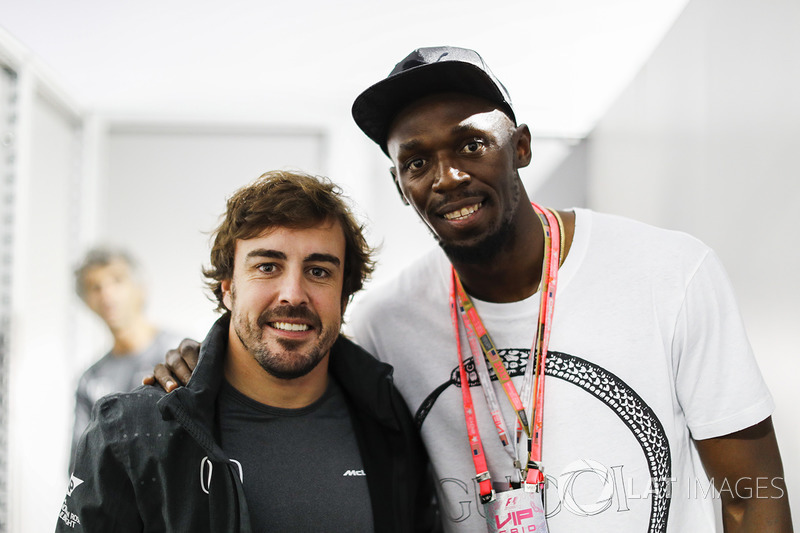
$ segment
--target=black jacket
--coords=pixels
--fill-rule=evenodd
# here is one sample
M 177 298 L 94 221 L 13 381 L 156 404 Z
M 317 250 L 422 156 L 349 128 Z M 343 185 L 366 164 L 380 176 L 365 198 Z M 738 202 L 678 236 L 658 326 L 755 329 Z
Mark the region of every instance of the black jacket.
M 237 468 L 218 445 L 215 402 L 223 377 L 223 364 L 227 346 L 228 320 L 225 316 L 215 323 L 201 347 L 199 362 L 188 385 L 166 395 L 159 387 L 142 387 L 133 392 L 109 395 L 95 405 L 91 422 L 78 447 L 72 479 L 60 513 L 56 532 L 134 532 L 147 531 L 248 533 L 252 531 L 247 506 Z M 367 478 L 376 532 L 404 532 L 433 530 L 439 527 L 433 503 L 433 491 L 427 471 L 427 459 L 407 408 L 393 384 L 391 367 L 377 360 L 341 335 L 331 349 L 329 372 L 338 381 L 347 399 Z

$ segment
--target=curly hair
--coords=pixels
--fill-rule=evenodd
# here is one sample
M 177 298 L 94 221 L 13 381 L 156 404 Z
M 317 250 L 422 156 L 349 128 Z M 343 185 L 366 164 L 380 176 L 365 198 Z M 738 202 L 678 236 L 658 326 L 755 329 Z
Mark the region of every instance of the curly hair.
M 210 256 L 211 266 L 202 270 L 208 285 L 216 298 L 218 311 L 225 312 L 221 282 L 233 277 L 235 249 L 237 240 L 254 238 L 267 229 L 275 227 L 307 228 L 329 219 L 338 220 L 342 227 L 345 238 L 344 276 L 342 294 L 342 303 L 348 301 L 354 293 L 361 289 L 374 269 L 373 251 L 363 236 L 363 226 L 357 223 L 339 187 L 326 178 L 313 176 L 298 172 L 272 171 L 264 174 L 248 185 L 238 190 L 228 199 L 226 212 L 222 221 L 212 234 L 213 244 Z

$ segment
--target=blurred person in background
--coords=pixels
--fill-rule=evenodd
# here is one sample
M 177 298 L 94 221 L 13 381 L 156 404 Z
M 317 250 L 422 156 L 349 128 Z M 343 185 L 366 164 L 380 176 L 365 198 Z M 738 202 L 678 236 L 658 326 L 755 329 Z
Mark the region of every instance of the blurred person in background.
M 111 334 L 113 344 L 107 353 L 85 371 L 80 377 L 76 392 L 75 418 L 74 422 L 70 458 L 70 471 L 72 466 L 76 444 L 89 422 L 92 407 L 101 397 L 114 392 L 128 392 L 140 385 L 143 376 L 151 371 L 154 365 L 162 360 L 164 352 L 179 341 L 178 337 L 160 329 L 149 320 L 145 313 L 146 293 L 138 263 L 126 251 L 109 247 L 95 247 L 88 252 L 75 272 L 76 292 L 82 300 L 105 324 Z

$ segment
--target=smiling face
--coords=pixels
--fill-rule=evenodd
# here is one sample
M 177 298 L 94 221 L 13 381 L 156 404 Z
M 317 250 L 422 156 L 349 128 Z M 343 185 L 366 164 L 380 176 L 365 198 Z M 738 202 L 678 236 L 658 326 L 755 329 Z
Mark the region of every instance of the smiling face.
M 475 262 L 488 260 L 513 242 L 515 217 L 521 208 L 529 207 L 517 171 L 530 162 L 530 133 L 525 125 L 516 127 L 511 119 L 490 102 L 474 96 L 455 93 L 444 93 L 426 97 L 405 108 L 394 120 L 387 139 L 387 148 L 394 165 L 392 172 L 402 194 L 432 231 L 446 253 L 455 261 Z
M 248 367 L 254 360 L 270 375 L 282 379 L 292 379 L 304 376 L 313 370 L 328 354 L 339 333 L 344 303 L 342 299 L 343 271 L 345 256 L 345 238 L 340 222 L 326 220 L 308 228 L 271 228 L 252 239 L 236 240 L 233 278 L 222 282 L 223 302 L 231 312 L 231 329 L 229 353 Z

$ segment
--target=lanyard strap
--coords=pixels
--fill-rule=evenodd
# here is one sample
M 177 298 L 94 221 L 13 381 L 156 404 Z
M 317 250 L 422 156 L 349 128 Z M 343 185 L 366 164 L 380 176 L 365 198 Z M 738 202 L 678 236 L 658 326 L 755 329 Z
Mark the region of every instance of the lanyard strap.
M 456 291 L 460 301 L 460 309 L 463 322 L 464 322 L 471 348 L 476 343 L 472 340 L 477 338 L 480 344 L 480 350 L 473 349 L 473 356 L 477 359 L 482 359 L 483 354 L 491 365 L 512 406 L 516 413 L 519 424 L 528 436 L 530 436 L 529 425 L 523 404 L 495 346 L 476 310 L 457 275 L 453 275 L 456 285 Z M 492 388 L 486 388 L 487 396 L 496 397 Z M 476 367 L 482 365 L 476 361 Z M 483 388 L 488 386 L 482 383 Z
M 459 313 L 462 318 L 480 382 L 501 442 L 514 461 L 516 468 L 520 467 L 516 452 L 511 449 L 507 438 L 508 432 L 483 359 L 485 354 L 517 415 L 517 442 L 522 429 L 528 438 L 529 448 L 526 482 L 538 488 L 543 487 L 544 478 L 541 465 L 541 445 L 544 395 L 544 359 L 546 355 L 552 321 L 557 276 L 561 251 L 561 231 L 560 218 L 532 203 L 534 209 L 540 218 L 544 231 L 544 252 L 541 285 L 540 307 L 537 331 L 531 351 L 533 358 L 526 369 L 522 397 L 532 402 L 533 431 L 531 431 L 523 403 L 489 335 L 455 271 L 451 268 L 450 308 L 459 359 L 459 369 L 467 430 L 482 502 L 492 501 L 494 496 L 471 395 L 468 378 L 463 358 L 459 329 Z
M 542 465 L 542 447 L 544 400 L 545 366 L 552 324 L 562 243 L 562 226 L 551 211 L 542 209 L 535 205 L 533 206 L 542 221 L 544 228 L 545 242 L 550 241 L 549 254 L 546 246 L 542 276 L 542 289 L 538 325 L 534 348 L 535 356 L 535 364 L 532 369 L 535 374 L 533 390 L 533 429 L 529 443 L 530 451 L 527 472 L 526 484 L 544 488 L 544 477 Z M 554 227 L 558 230 L 553 232 Z
M 491 486 L 491 482 L 480 436 L 470 390 L 469 381 L 463 361 L 459 329 L 458 312 L 456 308 L 455 281 L 455 272 L 453 268 L 453 280 L 451 284 L 450 303 L 451 317 L 455 333 L 457 349 L 459 356 L 459 366 L 463 404 L 468 436 L 478 483 L 481 500 L 483 504 L 494 500 L 494 491 Z
M 513 445 L 509 439 L 505 421 L 497 399 L 485 361 L 482 347 L 489 346 L 493 349 L 495 356 L 499 359 L 491 339 L 480 321 L 480 317 L 475 312 L 474 315 L 483 333 L 479 342 L 474 322 L 467 313 L 466 308 L 474 309 L 471 301 L 465 291 L 454 269 L 451 269 L 451 294 L 458 297 L 458 307 L 466 332 L 473 358 L 475 369 L 500 441 L 506 451 L 517 468 L 521 467 L 517 461 L 516 446 L 516 440 Z M 521 408 L 522 404 L 512 382 L 510 390 L 512 405 L 514 396 Z M 511 382 L 500 360 L 500 371 L 506 375 L 507 383 Z M 459 348 L 460 367 L 463 366 L 463 355 Z M 503 375 L 495 369 L 497 376 Z M 525 409 L 521 409 L 523 417 Z M 507 394 L 510 389 L 506 389 Z

